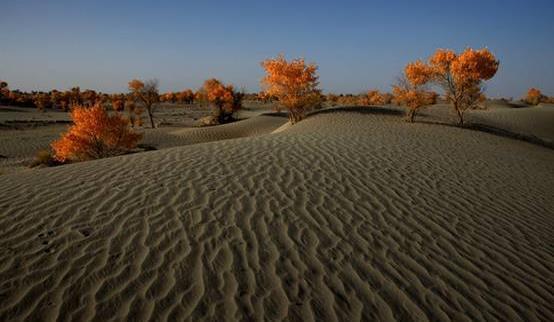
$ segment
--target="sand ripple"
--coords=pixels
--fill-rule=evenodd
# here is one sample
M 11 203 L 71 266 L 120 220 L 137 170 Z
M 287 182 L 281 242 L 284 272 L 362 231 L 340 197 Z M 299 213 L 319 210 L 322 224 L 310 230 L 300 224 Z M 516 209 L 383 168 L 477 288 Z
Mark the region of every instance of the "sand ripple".
M 318 114 L 278 134 L 192 145 L 0 177 L 0 321 L 109 320 L 317 320 L 448 321 L 453 320 L 554 321 L 554 248 L 554 152 L 545 148 L 484 133 L 427 124 L 407 124 L 390 115 L 343 113 Z

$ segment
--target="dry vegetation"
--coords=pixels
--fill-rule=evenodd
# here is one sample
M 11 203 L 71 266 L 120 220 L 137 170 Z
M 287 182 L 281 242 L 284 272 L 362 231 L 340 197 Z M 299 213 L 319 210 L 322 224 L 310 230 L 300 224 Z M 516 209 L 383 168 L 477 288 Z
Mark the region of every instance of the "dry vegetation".
M 527 94 L 522 100 L 526 103 L 530 105 L 537 105 L 541 103 L 546 103 L 553 104 L 554 102 L 554 97 L 549 97 L 543 94 L 539 89 L 535 88 L 530 88 L 527 93 Z
M 129 121 L 118 113 L 109 115 L 99 103 L 91 107 L 74 107 L 71 112 L 71 117 L 74 123 L 67 132 L 58 140 L 52 143 L 52 148 L 54 152 L 54 158 L 58 161 L 62 162 L 73 161 L 82 161 L 107 157 L 123 154 L 135 147 L 142 136 L 134 132 L 129 128 Z
M 328 94 L 324 96 L 319 88 L 318 65 L 306 63 L 302 58 L 288 60 L 282 55 L 262 61 L 261 65 L 265 72 L 265 77 L 261 80 L 262 92 L 249 94 L 236 90 L 233 85 L 223 83 L 215 78 L 207 80 L 196 92 L 191 89 L 159 94 L 157 80 L 142 81 L 135 78 L 128 83 L 129 93 L 104 94 L 91 90 L 81 91 L 78 86 L 66 91 L 35 92 L 27 93 L 16 90 L 10 90 L 7 81 L 0 82 L 0 104 L 7 105 L 35 107 L 41 112 L 52 108 L 70 112 L 75 124 L 62 139 L 54 143 L 54 159 L 58 161 L 91 159 L 119 154 L 137 145 L 138 137 L 129 127 L 143 127 L 142 115 L 146 112 L 150 127 L 155 129 L 154 108 L 161 104 L 178 104 L 189 106 L 195 103 L 213 107 L 213 115 L 200 120 L 200 124 L 209 125 L 223 124 L 236 120 L 235 113 L 242 108 L 243 99 L 272 105 L 276 110 L 287 109 L 291 124 L 301 121 L 309 111 L 324 106 L 384 106 L 392 103 L 405 107 L 408 121 L 414 122 L 418 113 L 423 107 L 435 104 L 439 98 L 439 94 L 429 89 L 438 87 L 457 115 L 459 124 L 464 126 L 464 115 L 467 110 L 475 108 L 484 102 L 483 82 L 495 76 L 499 66 L 499 60 L 487 49 L 476 50 L 469 48 L 460 53 L 445 49 L 439 49 L 426 61 L 417 60 L 406 65 L 402 75 L 392 87 L 392 94 L 373 89 L 361 94 Z M 531 88 L 522 100 L 529 105 L 552 102 L 552 98 L 545 96 L 537 88 Z M 52 163 L 43 155 L 37 158 L 48 162 L 41 162 L 47 164 Z M 99 121 L 103 127 L 97 127 Z
M 306 64 L 303 58 L 287 61 L 282 54 L 277 57 L 265 60 L 261 64 L 266 73 L 261 82 L 264 91 L 267 95 L 276 97 L 279 104 L 288 109 L 290 122 L 294 124 L 304 118 L 307 111 L 320 105 L 322 100 L 320 91 L 318 88 L 319 85 L 317 71 L 318 67 L 314 64 Z
M 196 96 L 198 100 L 207 102 L 214 107 L 214 119 L 217 120 L 217 124 L 223 124 L 234 120 L 233 118 L 233 114 L 242 108 L 242 101 L 244 97 L 244 93 L 235 90 L 234 85 L 226 85 L 214 78 L 205 81 L 203 86 Z
M 435 104 L 438 96 L 435 92 L 424 90 L 421 85 L 413 82 L 404 76 L 402 76 L 398 81 L 396 85 L 393 86 L 393 90 L 394 100 L 396 104 L 406 107 L 407 111 L 407 118 L 409 122 L 414 122 L 417 112 L 424 106 Z
M 430 83 L 438 86 L 443 89 L 447 101 L 451 103 L 458 117 L 460 126 L 464 124 L 464 113 L 468 110 L 477 107 L 477 103 L 483 100 L 482 91 L 482 82 L 491 79 L 496 73 L 499 66 L 499 62 L 491 52 L 487 49 L 474 50 L 469 48 L 459 54 L 456 53 L 452 50 L 438 49 L 429 59 L 427 63 L 423 62 L 419 60 L 407 65 L 405 71 L 405 75 L 411 87 L 421 86 Z
M 40 122 L 63 121 L 48 130 L 1 130 L 0 163 L 17 155 L 3 146 L 33 145 L 24 164 L 42 168 L 75 162 L 70 166 L 0 176 L 0 228 L 0 321 L 86 320 L 335 321 L 453 320 L 554 321 L 551 271 L 553 271 L 552 230 L 554 163 L 553 108 L 533 107 L 501 99 L 494 103 L 504 107 L 466 113 L 484 101 L 483 82 L 495 76 L 500 62 L 486 49 L 459 52 L 439 49 L 427 60 L 408 63 L 390 93 L 372 89 L 360 94 L 321 94 L 317 65 L 281 56 L 263 61 L 262 92 L 248 94 L 213 77 L 198 88 L 160 94 L 157 81 L 131 80 L 128 93 L 104 94 L 76 87 L 66 91 L 24 93 L 10 90 L 6 82 L 0 82 L 0 104 L 29 106 L 41 112 L 12 107 L 4 113 L 40 115 Z M 440 123 L 452 125 L 457 121 L 460 126 L 483 124 L 505 131 L 501 136 L 454 127 L 429 125 Z M 523 100 L 531 106 L 552 100 L 533 87 Z M 165 115 L 188 117 L 189 124 L 172 124 Z M 273 107 L 288 111 L 288 120 L 280 113 L 266 113 Z M 402 106 L 410 124 L 399 121 L 404 111 L 391 103 Z M 263 109 L 250 109 L 247 101 L 256 101 Z M 309 114 L 314 108 L 343 106 Z M 447 104 L 437 104 L 440 88 Z M 523 136 L 527 142 L 513 140 L 512 132 Z M 147 114 L 149 126 L 143 128 L 143 114 Z M 123 155 L 147 149 L 160 151 Z M 552 138 L 548 145 L 538 137 Z M 198 122 L 216 127 L 197 127 Z M 6 142 L 11 134 L 19 139 Z
M 156 128 L 153 115 L 153 110 L 154 104 L 159 102 L 158 80 L 149 80 L 144 82 L 136 79 L 129 82 L 128 86 L 133 98 L 144 106 L 148 114 L 149 119 L 151 128 Z

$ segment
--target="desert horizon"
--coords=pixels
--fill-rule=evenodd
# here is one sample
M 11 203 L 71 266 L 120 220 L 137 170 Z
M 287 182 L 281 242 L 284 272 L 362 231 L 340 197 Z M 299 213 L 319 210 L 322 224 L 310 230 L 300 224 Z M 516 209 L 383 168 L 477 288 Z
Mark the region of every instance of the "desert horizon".
M 552 4 L 538 0 L 527 6 L 518 2 L 418 3 L 287 3 L 183 3 L 171 1 L 157 3 L 23 2 L 5 4 L 6 19 L 0 19 L 2 54 L 0 61 L 0 321 L 554 321 L 554 68 L 551 57 Z M 505 17 L 518 14 L 519 24 L 507 23 Z

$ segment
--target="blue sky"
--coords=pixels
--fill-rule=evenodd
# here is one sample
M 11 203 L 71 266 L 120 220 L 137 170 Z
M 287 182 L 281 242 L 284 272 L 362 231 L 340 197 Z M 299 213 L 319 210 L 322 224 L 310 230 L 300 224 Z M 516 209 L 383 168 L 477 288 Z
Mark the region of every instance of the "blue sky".
M 248 90 L 257 90 L 263 73 L 259 61 L 283 52 L 288 58 L 302 57 L 319 65 L 321 87 L 326 91 L 356 93 L 372 88 L 388 90 L 407 62 L 428 56 L 437 48 L 457 49 L 489 47 L 501 61 L 501 67 L 496 77 L 487 84 L 487 95 L 520 97 L 531 86 L 537 87 L 554 96 L 554 0 L 515 1 L 511 0 L 455 1 L 219 1 L 21 1 L 0 0 L 0 79 L 6 80 L 13 89 L 34 90 L 64 89 L 76 86 L 110 92 L 125 91 L 127 82 L 133 78 L 158 78 L 162 91 L 199 87 L 204 79 L 215 77 Z

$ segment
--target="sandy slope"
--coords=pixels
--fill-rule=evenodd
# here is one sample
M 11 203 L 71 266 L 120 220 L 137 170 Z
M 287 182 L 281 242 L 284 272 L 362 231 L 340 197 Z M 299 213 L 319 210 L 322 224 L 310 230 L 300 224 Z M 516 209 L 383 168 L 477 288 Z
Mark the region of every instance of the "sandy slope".
M 537 137 L 549 143 L 554 143 L 554 107 L 546 105 L 537 107 L 515 108 L 492 108 L 484 111 L 472 112 L 471 117 L 472 122 L 485 124 L 516 133 Z
M 285 116 L 276 114 L 268 114 L 266 115 L 259 115 L 240 121 L 218 126 L 195 128 L 160 128 L 146 131 L 144 138 L 141 143 L 155 147 L 158 149 L 170 147 L 194 144 L 214 141 L 256 136 L 270 133 L 277 128 L 286 123 L 288 119 Z
M 470 110 L 466 112 L 465 120 L 467 124 L 483 126 L 492 130 L 497 130 L 527 137 L 535 137 L 551 145 L 554 144 L 554 106 L 545 104 L 530 107 L 513 103 L 508 103 L 495 101 L 487 102 L 487 109 Z M 416 121 L 421 122 L 443 123 L 456 124 L 458 120 L 451 106 L 447 104 L 437 104 L 426 108 L 421 111 L 416 118 Z M 390 107 L 395 110 L 402 111 L 403 109 L 399 107 Z
M 183 320 L 359 320 L 510 320 L 553 320 L 554 240 L 554 151 L 536 145 L 479 132 L 426 124 L 406 124 L 395 115 L 345 112 L 323 112 L 277 134 L 192 145 L 0 177 L 0 320 Z
M 144 135 L 141 143 L 158 149 L 234 138 L 260 135 L 269 133 L 287 121 L 286 117 L 272 114 L 260 116 L 260 112 L 251 112 L 245 111 L 249 119 L 215 127 L 195 128 L 181 126 L 175 127 L 164 127 L 153 129 L 146 128 L 139 131 Z M 39 150 L 49 149 L 52 142 L 60 137 L 67 128 L 68 124 L 57 124 L 53 125 L 30 127 L 22 129 L 6 129 L 0 130 L 0 172 L 8 173 L 22 171 L 31 171 L 27 167 Z M 28 119 L 17 119 L 21 113 L 15 113 L 12 120 L 29 121 L 37 121 L 39 116 L 46 117 L 45 113 L 29 113 Z

